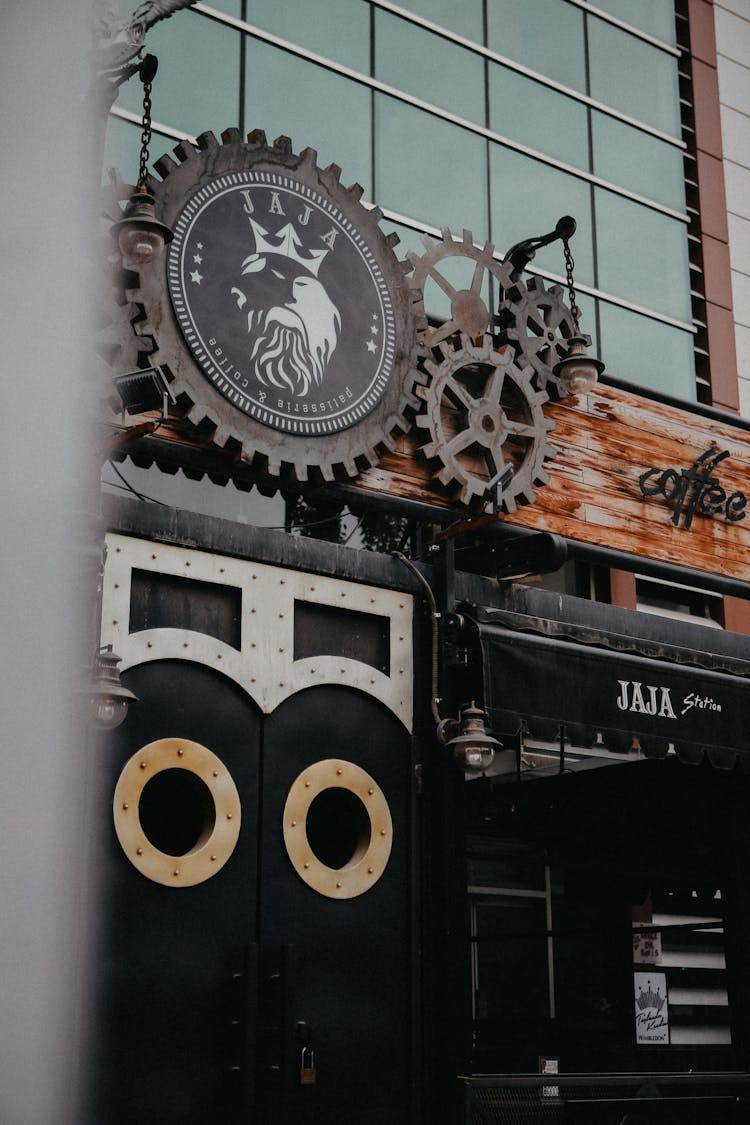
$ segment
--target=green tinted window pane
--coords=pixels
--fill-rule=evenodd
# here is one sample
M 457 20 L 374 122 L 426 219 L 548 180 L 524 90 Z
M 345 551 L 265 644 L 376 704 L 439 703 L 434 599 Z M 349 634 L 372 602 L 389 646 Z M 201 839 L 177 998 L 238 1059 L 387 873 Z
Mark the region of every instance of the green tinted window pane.
M 554 80 L 585 93 L 586 79 L 585 48 L 583 14 L 581 10 L 561 0 L 490 0 L 487 7 L 488 21 L 488 46 L 494 51 Z
M 597 301 L 593 298 L 576 290 L 576 301 L 579 308 L 579 325 L 582 333 L 590 337 L 592 342 L 591 347 L 591 353 L 599 356 L 601 352 L 596 312 Z M 567 289 L 564 288 L 564 302 L 570 308 L 570 303 Z
M 476 261 L 467 255 L 455 254 L 444 258 L 431 269 L 422 287 L 425 311 L 428 316 L 435 316 L 444 321 L 452 316 L 452 300 L 456 294 L 466 290 L 472 289 L 477 265 Z M 488 311 L 496 307 L 499 299 L 498 287 L 491 288 L 491 273 L 484 269 L 479 293 Z M 426 253 L 427 247 L 424 242 L 418 253 Z M 454 232 L 454 238 L 460 239 L 461 231 Z M 430 239 L 430 246 L 434 245 L 437 239 Z
M 677 58 L 600 19 L 588 18 L 591 97 L 675 137 L 680 137 L 680 115 Z
M 589 171 L 587 113 L 584 105 L 545 86 L 497 64 L 490 64 L 489 77 L 490 109 L 490 126 L 495 132 L 584 170 Z
M 683 157 L 682 150 L 615 119 L 594 111 L 592 115 L 592 129 L 594 172 L 599 176 L 657 202 L 681 211 L 685 208 Z
M 399 0 L 399 5 L 419 16 L 481 45 L 483 40 L 482 0 L 461 0 L 461 4 L 453 0 Z
M 686 321 L 691 319 L 691 314 L 687 229 L 684 223 L 602 189 L 596 189 L 596 227 L 599 288 L 605 292 L 671 317 Z
M 692 334 L 601 301 L 600 312 L 602 358 L 606 365 L 607 373 L 663 392 L 692 400 L 696 399 L 693 344 Z
M 664 42 L 672 44 L 676 43 L 675 11 L 674 0 L 596 0 L 595 6 L 628 24 Z
M 504 252 L 520 240 L 552 231 L 560 217 L 569 213 L 577 220 L 577 230 L 570 244 L 576 265 L 575 276 L 580 283 L 594 285 L 593 250 L 590 187 L 585 181 L 498 145 L 493 145 L 490 154 L 490 180 L 492 237 L 498 249 Z M 534 267 L 564 276 L 565 272 L 562 248 L 559 241 L 538 251 L 533 262 Z
M 126 184 L 134 185 L 138 177 L 141 141 L 141 127 L 110 115 L 107 124 L 102 171 L 103 182 L 108 182 L 108 169 L 116 169 Z M 156 134 L 152 138 L 151 153 L 152 157 L 168 151 L 170 142 Z
M 399 260 L 406 260 L 410 251 L 420 257 L 425 251 L 425 245 L 423 239 L 432 236 L 424 235 L 422 231 L 416 230 L 403 224 L 394 222 L 384 217 L 380 224 L 381 228 L 386 235 L 394 231 L 398 235 L 399 243 L 394 247 L 394 252 Z
M 486 143 L 484 139 L 427 113 L 403 104 L 385 95 L 376 95 L 375 116 L 376 158 L 375 200 L 380 206 L 439 228 L 471 229 L 477 242 L 486 238 L 488 223 L 486 189 Z
M 320 166 L 336 162 L 342 169 L 342 181 L 347 184 L 359 181 L 368 197 L 372 196 L 371 151 L 370 90 L 361 85 L 267 44 L 247 39 L 245 120 L 248 128 L 262 128 L 270 140 L 282 134 L 291 137 L 295 152 L 310 146 L 317 150 Z
M 477 55 L 419 27 L 381 10 L 375 10 L 375 77 L 387 84 L 478 124 L 484 124 L 485 114 L 483 65 Z
M 247 0 L 247 22 L 306 49 L 366 74 L 370 73 L 370 28 L 369 6 L 356 0 L 314 0 L 314 5 L 305 0 Z M 277 86 L 277 96 L 284 96 Z
M 192 135 L 212 129 L 218 136 L 226 127 L 238 126 L 239 120 L 239 78 L 242 35 L 237 31 L 192 11 L 178 11 L 172 18 L 161 21 L 149 31 L 147 49 L 158 57 L 159 65 L 152 92 L 152 114 L 154 121 Z M 120 106 L 140 115 L 142 111 L 143 86 L 135 76 L 123 86 L 118 102 Z
M 463 254 L 444 258 L 431 269 L 422 288 L 426 313 L 445 321 L 451 314 L 451 295 L 446 290 L 450 287 L 458 291 L 472 287 L 476 265 L 474 260 Z M 396 231 L 401 241 L 394 251 L 399 259 L 407 259 L 410 251 L 419 258 L 441 241 L 439 236 L 426 234 L 384 219 L 381 225 L 384 232 Z M 498 284 L 488 271 L 484 270 L 479 292 L 488 310 L 494 310 L 499 300 Z M 462 231 L 454 231 L 454 239 L 460 240 Z M 590 320 L 593 325 L 593 312 Z

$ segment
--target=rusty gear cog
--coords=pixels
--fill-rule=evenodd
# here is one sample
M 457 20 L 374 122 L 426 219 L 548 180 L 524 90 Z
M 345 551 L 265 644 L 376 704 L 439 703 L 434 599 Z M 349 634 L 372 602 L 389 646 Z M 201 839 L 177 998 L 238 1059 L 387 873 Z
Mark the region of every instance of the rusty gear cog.
M 311 472 L 329 481 L 340 475 L 352 477 L 378 461 L 378 450 L 395 448 L 394 434 L 410 429 L 410 415 L 419 405 L 413 390 L 425 377 L 417 370 L 416 295 L 404 279 L 409 267 L 392 253 L 398 236 L 384 234 L 379 227 L 382 211 L 361 205 L 362 187 L 343 187 L 338 166 L 318 169 L 315 150 L 294 154 L 289 138 L 281 137 L 269 146 L 262 130 L 252 131 L 245 142 L 237 129 L 229 129 L 219 142 L 210 131 L 198 136 L 196 146 L 183 141 L 153 165 L 161 180 L 148 178 L 158 218 L 175 230 L 165 268 L 141 267 L 132 299 L 146 311 L 138 332 L 152 336 L 157 347 L 149 361 L 167 368 L 180 409 L 218 446 L 229 445 L 235 455 L 268 475 L 307 480 Z M 295 287 L 295 305 L 274 306 L 271 311 L 286 319 L 285 327 L 300 323 L 302 303 L 306 299 L 313 340 L 307 355 L 321 357 L 315 388 L 292 386 L 284 357 L 265 382 L 250 357 L 251 299 L 243 311 L 243 292 L 262 269 L 270 285 L 286 271 L 282 284 Z M 202 323 L 189 317 L 212 285 L 214 305 L 201 306 Z M 345 261 L 344 273 L 329 281 L 331 264 Z M 321 342 L 323 314 L 328 314 L 329 338 Z M 325 296 L 331 284 L 338 286 L 336 304 Z M 221 226 L 230 209 L 230 196 L 234 227 Z M 367 279 L 366 295 L 357 283 L 360 275 Z M 286 356 L 298 345 L 287 344 Z
M 566 397 L 567 393 L 562 387 L 560 380 L 553 372 L 554 365 L 568 353 L 567 340 L 579 334 L 571 312 L 564 300 L 562 287 L 556 284 L 547 289 L 541 276 L 532 276 L 526 285 L 520 278 L 510 285 L 499 305 L 498 316 L 501 329 L 497 342 L 512 344 L 520 363 L 531 365 L 535 373 L 535 384 L 553 400 Z
M 533 368 L 519 366 L 511 347 L 496 351 L 488 335 L 478 344 L 464 336 L 455 348 L 449 341 L 438 345 L 435 350 L 441 361 L 425 360 L 432 382 L 416 391 L 426 404 L 426 412 L 417 417 L 416 426 L 426 432 L 422 453 L 441 465 L 435 476 L 467 506 L 484 506 L 507 469 L 512 467 L 513 475 L 497 498 L 507 513 L 515 512 L 518 503 L 529 504 L 535 500 L 534 488 L 549 481 L 543 462 L 556 454 L 546 439 L 555 422 L 545 418 L 541 405 L 549 399 L 545 392 L 532 387 Z
M 470 338 L 482 337 L 489 329 L 493 317 L 483 294 L 483 288 L 493 304 L 491 294 L 484 288 L 489 276 L 495 279 L 501 293 L 510 283 L 512 265 L 495 260 L 493 243 L 487 241 L 481 248 L 473 243 L 472 231 L 464 230 L 461 239 L 455 239 L 448 229 L 441 231 L 441 241 L 437 242 L 425 235 L 423 239 L 426 249 L 421 256 L 412 251 L 406 256 L 413 270 L 409 283 L 420 293 L 415 307 L 419 316 L 426 317 L 426 307 L 431 303 L 427 286 L 432 281 L 451 301 L 450 317 L 441 326 L 428 326 L 426 320 L 419 332 L 420 342 L 429 348 L 459 332 Z M 465 259 L 462 281 L 466 283 L 462 289 L 452 282 L 441 267 L 441 263 L 451 258 Z
M 133 187 L 125 184 L 115 173 L 111 173 L 109 183 L 103 186 L 100 193 L 101 219 L 101 252 L 98 259 L 106 259 L 104 279 L 97 269 L 97 284 L 89 286 L 94 298 L 90 314 L 90 328 L 93 338 L 93 351 L 109 370 L 110 379 L 103 379 L 104 386 L 111 387 L 111 374 L 117 375 L 147 365 L 147 358 L 153 350 L 153 339 L 140 333 L 140 324 L 144 316 L 143 310 L 131 298 L 124 285 L 120 254 L 112 251 L 109 229 L 121 216 L 120 203 L 132 195 Z

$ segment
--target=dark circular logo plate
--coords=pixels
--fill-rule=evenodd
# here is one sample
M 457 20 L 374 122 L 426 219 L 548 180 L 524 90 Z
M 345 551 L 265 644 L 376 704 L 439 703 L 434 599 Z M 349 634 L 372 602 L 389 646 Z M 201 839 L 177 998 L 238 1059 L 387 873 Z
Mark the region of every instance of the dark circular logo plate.
M 285 171 L 246 170 L 226 173 L 198 188 L 179 215 L 168 257 L 168 285 L 175 314 L 191 353 L 219 393 L 254 420 L 281 431 L 309 436 L 334 434 L 356 424 L 374 409 L 387 387 L 395 359 L 396 322 L 389 290 L 377 260 L 361 232 L 330 200 Z

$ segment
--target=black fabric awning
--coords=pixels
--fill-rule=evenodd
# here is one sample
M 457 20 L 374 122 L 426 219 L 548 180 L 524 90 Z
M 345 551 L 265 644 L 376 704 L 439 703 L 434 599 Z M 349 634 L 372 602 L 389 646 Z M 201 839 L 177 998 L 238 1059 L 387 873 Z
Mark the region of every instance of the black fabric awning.
M 478 610 L 474 621 L 482 654 L 485 704 L 494 735 L 516 735 L 523 727 L 531 738 L 556 742 L 564 723 L 566 739 L 575 746 L 604 748 L 620 754 L 638 750 L 647 757 L 661 758 L 673 750 L 685 762 L 697 764 L 706 759 L 719 769 L 733 769 L 738 762 L 750 773 L 750 661 L 740 660 L 503 611 Z

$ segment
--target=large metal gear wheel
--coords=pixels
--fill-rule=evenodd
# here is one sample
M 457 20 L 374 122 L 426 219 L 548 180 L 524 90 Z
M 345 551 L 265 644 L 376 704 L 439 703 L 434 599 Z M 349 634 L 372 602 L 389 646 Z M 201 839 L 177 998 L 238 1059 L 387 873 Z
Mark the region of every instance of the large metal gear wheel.
M 464 336 L 456 348 L 449 341 L 435 348 L 441 361 L 425 360 L 432 381 L 417 392 L 426 404 L 426 412 L 416 418 L 416 425 L 425 432 L 427 440 L 421 450 L 427 458 L 441 464 L 435 476 L 467 506 L 485 504 L 506 469 L 512 466 L 514 474 L 497 498 L 507 513 L 515 512 L 518 503 L 531 504 L 536 497 L 534 488 L 549 482 L 543 463 L 556 453 L 546 440 L 555 423 L 545 417 L 541 405 L 548 400 L 547 393 L 532 386 L 533 368 L 519 366 L 511 347 L 497 351 L 490 336 L 485 336 L 479 345 Z
M 450 317 L 440 326 L 428 326 L 426 320 L 419 332 L 419 341 L 427 347 L 435 346 L 457 332 L 473 339 L 484 336 L 493 320 L 492 312 L 482 294 L 489 274 L 497 283 L 498 291 L 493 298 L 490 293 L 490 305 L 510 283 L 512 265 L 495 260 L 493 243 L 487 241 L 481 248 L 473 243 L 472 231 L 464 230 L 461 240 L 455 239 L 449 230 L 442 230 L 441 242 L 435 242 L 427 236 L 422 237 L 427 251 L 420 256 L 413 251 L 406 255 L 413 270 L 409 283 L 419 292 L 419 300 L 415 307 L 417 314 L 424 318 L 429 310 L 430 300 L 428 285 L 433 282 L 451 301 Z M 441 263 L 452 258 L 464 258 L 468 267 L 464 278 L 465 286 L 459 287 L 450 280 L 441 268 Z
M 121 217 L 120 204 L 132 194 L 133 189 L 113 173 L 109 183 L 101 188 L 101 251 L 99 258 L 106 259 L 105 275 L 97 266 L 97 282 L 89 287 L 95 297 L 90 312 L 90 329 L 93 339 L 93 350 L 106 367 L 101 380 L 109 393 L 114 396 L 111 377 L 147 365 L 149 356 L 153 349 L 153 341 L 148 335 L 141 335 L 139 329 L 144 313 L 126 292 L 123 282 L 120 254 L 112 251 L 109 232 L 112 225 Z
M 545 390 L 552 401 L 568 396 L 559 379 L 553 372 L 553 366 L 568 353 L 568 339 L 579 334 L 570 310 L 563 300 L 563 288 L 558 284 L 547 289 L 541 277 L 532 276 L 527 285 L 520 279 L 509 286 L 499 306 L 498 314 L 501 330 L 498 340 L 502 343 L 510 343 L 514 348 L 520 363 L 531 365 L 535 373 L 535 383 L 541 390 Z
M 381 210 L 361 205 L 361 186 L 342 187 L 338 166 L 319 169 L 312 148 L 295 155 L 288 137 L 280 137 L 270 147 L 262 130 L 251 132 L 245 142 L 236 128 L 224 132 L 220 143 L 210 131 L 197 137 L 197 147 L 182 141 L 174 150 L 176 160 L 165 154 L 153 165 L 162 180 L 148 179 L 158 218 L 176 231 L 166 268 L 146 267 L 139 270 L 131 298 L 145 310 L 145 320 L 137 326 L 139 333 L 153 337 L 157 347 L 149 362 L 164 366 L 172 376 L 171 388 L 186 416 L 219 446 L 229 446 L 234 455 L 265 474 L 308 480 L 311 473 L 329 481 L 342 476 L 353 477 L 378 462 L 378 450 L 395 448 L 394 434 L 411 429 L 410 415 L 419 405 L 413 390 L 425 377 L 418 371 L 414 292 L 404 279 L 409 267 L 392 253 L 398 238 L 380 231 Z M 291 404 L 293 409 L 306 411 L 304 419 L 283 422 L 287 430 L 263 421 L 258 405 L 238 406 L 243 391 L 223 388 L 219 376 L 207 376 L 206 364 L 181 319 L 173 287 L 178 268 L 173 252 L 181 230 L 190 230 L 185 218 L 196 200 L 221 195 L 226 184 L 239 194 L 242 176 L 249 176 L 254 184 L 285 184 L 295 211 L 285 233 L 256 228 L 255 219 L 265 220 L 265 214 L 250 215 L 254 209 L 247 191 L 245 227 L 252 254 L 241 261 L 248 249 L 224 246 L 224 260 L 215 255 L 217 278 L 222 267 L 222 294 L 237 285 L 234 261 L 238 253 L 243 275 L 256 270 L 265 237 L 266 258 L 284 253 L 287 262 L 307 267 L 307 294 L 316 286 L 318 263 L 329 251 L 307 249 L 299 239 L 312 206 L 330 213 L 337 224 L 337 254 L 351 232 L 350 240 L 377 278 L 374 301 L 387 309 L 388 348 L 383 338 L 383 359 L 374 391 L 331 432 L 318 425 L 314 433 L 307 400 Z M 268 391 L 268 399 L 282 407 L 276 383 Z M 349 377 L 353 384 L 360 375 L 355 363 Z M 268 387 L 255 391 L 262 404 Z M 361 331 L 362 353 L 369 337 Z M 342 345 L 335 359 L 341 365 Z M 205 261 L 195 270 L 206 271 Z

